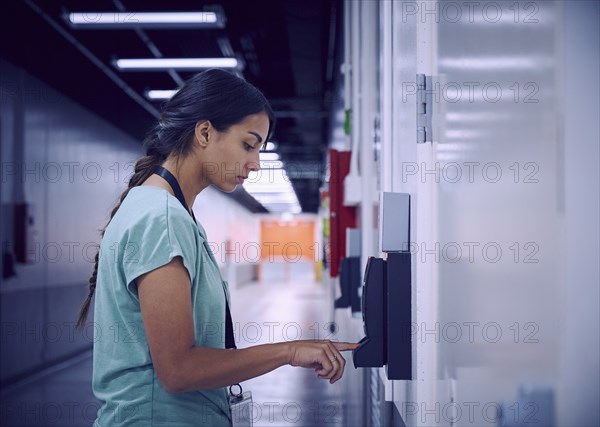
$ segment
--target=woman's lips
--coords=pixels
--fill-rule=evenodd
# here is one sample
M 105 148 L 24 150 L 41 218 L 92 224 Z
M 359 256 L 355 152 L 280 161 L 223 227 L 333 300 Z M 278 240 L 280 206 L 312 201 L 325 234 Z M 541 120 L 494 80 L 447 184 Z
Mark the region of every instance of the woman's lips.
M 241 186 L 244 182 L 245 178 L 241 176 L 238 176 L 237 178 L 238 180 L 238 182 Z

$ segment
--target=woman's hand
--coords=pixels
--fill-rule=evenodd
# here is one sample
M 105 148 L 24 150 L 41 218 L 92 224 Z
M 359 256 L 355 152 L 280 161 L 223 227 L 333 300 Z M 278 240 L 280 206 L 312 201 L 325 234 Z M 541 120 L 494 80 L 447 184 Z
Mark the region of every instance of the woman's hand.
M 339 352 L 353 350 L 360 345 L 356 343 L 338 342 L 332 342 L 328 340 L 306 340 L 304 341 L 293 341 L 288 343 L 290 346 L 290 352 L 289 365 L 307 368 L 313 368 L 317 374 L 319 378 L 326 379 L 332 384 L 342 377 L 346 363 L 345 359 Z

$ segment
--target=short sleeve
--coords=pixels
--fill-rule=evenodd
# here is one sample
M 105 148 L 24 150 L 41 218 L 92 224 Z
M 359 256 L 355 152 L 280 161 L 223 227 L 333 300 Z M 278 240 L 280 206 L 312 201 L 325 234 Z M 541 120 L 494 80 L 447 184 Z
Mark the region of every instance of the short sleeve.
M 122 245 L 121 250 L 123 257 L 121 263 L 129 292 L 137 299 L 138 295 L 136 279 L 140 276 L 167 264 L 174 258 L 180 256 L 193 284 L 196 276 L 196 262 L 198 255 L 197 243 L 198 233 L 190 217 L 185 216 L 185 211 L 175 208 L 166 201 L 163 209 L 145 212 L 143 216 L 131 226 Z

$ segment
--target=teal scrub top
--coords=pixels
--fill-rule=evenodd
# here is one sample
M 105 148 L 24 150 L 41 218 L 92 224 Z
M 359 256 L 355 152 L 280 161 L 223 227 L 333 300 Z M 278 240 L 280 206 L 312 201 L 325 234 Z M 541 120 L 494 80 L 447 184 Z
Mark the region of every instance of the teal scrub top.
M 195 336 L 195 345 L 216 348 L 225 348 L 225 303 L 229 298 L 229 291 L 208 244 L 204 229 L 189 214 L 176 198 L 164 189 L 153 186 L 138 186 L 131 189 L 107 227 L 101 242 L 94 306 L 93 390 L 101 405 L 94 426 L 100 427 L 127 426 L 231 426 L 231 419 L 226 388 L 170 394 L 161 385 L 153 365 L 142 320 L 136 282 L 138 276 L 167 264 L 176 256 L 180 256 L 191 280 L 191 295 Z M 210 369 L 210 366 L 199 366 L 198 369 Z

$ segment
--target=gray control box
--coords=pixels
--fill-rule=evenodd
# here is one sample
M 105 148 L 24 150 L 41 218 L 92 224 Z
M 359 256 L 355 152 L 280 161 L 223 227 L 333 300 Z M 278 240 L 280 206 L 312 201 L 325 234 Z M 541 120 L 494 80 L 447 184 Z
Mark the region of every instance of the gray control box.
M 381 252 L 408 252 L 410 249 L 410 194 L 406 193 L 381 192 L 379 202 L 379 239 Z
M 360 257 L 361 251 L 361 229 L 355 228 L 346 228 L 346 257 Z

